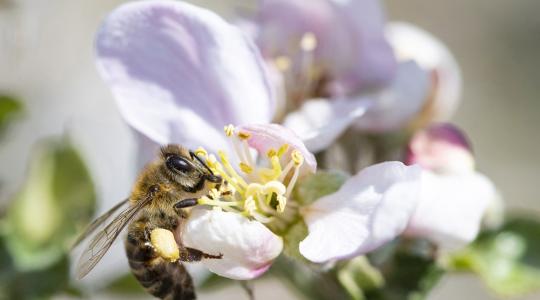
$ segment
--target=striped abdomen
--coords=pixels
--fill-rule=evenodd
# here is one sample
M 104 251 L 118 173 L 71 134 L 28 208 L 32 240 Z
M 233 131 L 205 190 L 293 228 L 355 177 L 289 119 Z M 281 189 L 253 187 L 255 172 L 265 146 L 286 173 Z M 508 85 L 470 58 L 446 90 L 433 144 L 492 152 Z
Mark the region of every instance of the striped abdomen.
M 196 298 L 191 277 L 183 265 L 178 261 L 174 263 L 166 261 L 156 255 L 153 249 L 148 243 L 149 241 L 144 237 L 144 223 L 136 221 L 130 226 L 125 245 L 128 260 L 133 274 L 144 288 L 149 293 L 158 298 L 172 300 L 190 300 Z

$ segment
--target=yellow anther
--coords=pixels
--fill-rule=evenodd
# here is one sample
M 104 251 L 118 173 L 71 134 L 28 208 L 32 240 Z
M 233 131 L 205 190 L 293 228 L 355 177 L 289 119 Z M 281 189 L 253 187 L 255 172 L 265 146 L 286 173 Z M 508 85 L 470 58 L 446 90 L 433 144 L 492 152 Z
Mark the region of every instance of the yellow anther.
M 314 33 L 310 32 L 308 32 L 303 35 L 301 40 L 300 43 L 302 50 L 307 51 L 313 51 L 317 46 L 317 39 Z
M 272 158 L 272 157 L 277 155 L 277 151 L 274 149 L 272 148 L 268 150 L 267 155 L 268 158 Z
M 252 135 L 248 132 L 243 131 L 239 131 L 238 133 L 238 137 L 243 140 L 246 140 L 250 138 L 251 136 Z
M 243 162 L 240 162 L 239 166 L 242 171 L 247 174 L 251 174 L 253 172 L 253 168 L 247 164 Z
M 231 124 L 228 125 L 224 127 L 224 131 L 227 137 L 231 137 L 234 133 L 235 131 L 235 127 Z
M 279 57 L 275 58 L 274 62 L 276 66 L 279 71 L 283 72 L 289 69 L 291 65 L 291 61 L 288 57 L 284 56 L 277 56 Z
M 205 159 L 208 155 L 208 154 L 206 150 L 204 148 L 200 147 L 196 149 L 194 153 L 195 153 L 195 155 L 204 157 Z
M 288 144 L 284 144 L 279 148 L 277 153 L 278 157 L 280 157 L 288 151 L 289 147 L 289 145 Z
M 218 163 L 216 157 L 212 154 L 208 156 L 206 160 L 207 165 L 212 169 L 214 169 L 216 168 Z
M 299 166 L 303 163 L 304 159 L 303 155 L 298 150 L 294 150 L 291 154 L 291 158 L 295 164 L 295 166 Z

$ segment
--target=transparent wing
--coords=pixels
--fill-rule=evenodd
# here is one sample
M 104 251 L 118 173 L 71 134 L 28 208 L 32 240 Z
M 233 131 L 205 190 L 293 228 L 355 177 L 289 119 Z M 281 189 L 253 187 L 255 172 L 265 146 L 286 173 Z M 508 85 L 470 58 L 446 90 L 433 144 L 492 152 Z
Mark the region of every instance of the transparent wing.
M 140 201 L 133 205 L 129 206 L 125 209 L 110 223 L 95 235 L 80 257 L 76 267 L 76 271 L 78 279 L 81 279 L 89 273 L 101 259 L 125 227 L 137 214 L 145 205 L 149 203 L 152 198 L 149 197 L 144 200 Z M 94 229 L 99 225 L 96 225 Z
M 72 246 L 72 249 L 76 247 L 84 240 L 96 231 L 100 227 L 104 224 L 111 219 L 120 208 L 129 204 L 129 198 L 128 198 L 114 206 L 108 211 L 96 219 L 86 227 L 85 231 L 79 236 Z

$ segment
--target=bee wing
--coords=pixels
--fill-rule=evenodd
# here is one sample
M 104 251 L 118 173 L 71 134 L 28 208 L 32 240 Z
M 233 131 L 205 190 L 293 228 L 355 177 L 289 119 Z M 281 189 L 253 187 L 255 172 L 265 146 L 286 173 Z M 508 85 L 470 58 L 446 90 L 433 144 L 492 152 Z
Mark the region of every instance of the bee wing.
M 125 227 L 137 214 L 144 206 L 150 202 L 151 196 L 146 199 L 138 202 L 133 205 L 129 206 L 125 209 L 110 223 L 95 235 L 80 257 L 76 267 L 77 278 L 80 279 L 87 275 L 101 259 Z M 91 232 L 100 225 L 93 225 L 93 222 L 90 226 Z M 116 210 L 119 208 L 115 207 L 111 210 Z M 100 220 L 100 224 L 104 222 L 104 220 Z M 107 211 L 106 215 L 110 213 Z
M 120 208 L 127 205 L 129 202 L 129 198 L 117 204 L 108 211 L 96 219 L 86 227 L 85 231 L 79 236 L 72 246 L 71 250 L 72 249 L 76 248 L 81 242 L 93 233 L 107 221 L 111 219 Z

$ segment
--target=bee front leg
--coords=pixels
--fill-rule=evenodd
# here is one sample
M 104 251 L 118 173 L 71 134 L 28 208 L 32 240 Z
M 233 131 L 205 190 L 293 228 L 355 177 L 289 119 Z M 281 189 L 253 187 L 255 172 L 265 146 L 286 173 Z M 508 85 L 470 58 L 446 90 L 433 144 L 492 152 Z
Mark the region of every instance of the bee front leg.
M 220 259 L 224 256 L 220 253 L 219 255 L 214 255 L 205 253 L 202 251 L 197 249 L 186 247 L 187 248 L 182 248 L 180 254 L 180 258 L 178 258 L 182 261 L 189 262 L 195 262 L 200 261 L 203 259 Z

